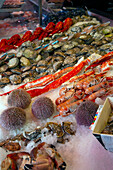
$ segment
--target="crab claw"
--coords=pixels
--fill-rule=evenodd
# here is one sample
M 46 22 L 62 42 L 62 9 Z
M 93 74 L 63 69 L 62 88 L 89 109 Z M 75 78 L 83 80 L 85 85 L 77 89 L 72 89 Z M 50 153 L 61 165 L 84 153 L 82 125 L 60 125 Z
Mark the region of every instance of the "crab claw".
M 1 170 L 7 170 L 11 169 L 12 170 L 18 170 L 16 169 L 23 170 L 24 169 L 24 165 L 27 164 L 29 164 L 31 161 L 30 154 L 26 152 L 19 152 L 15 153 L 12 153 L 7 155 L 6 159 L 4 159 L 1 165 Z
M 2 162 L 1 166 L 1 170 L 7 170 L 11 169 L 12 170 L 16 170 L 17 169 L 16 164 L 14 161 L 15 160 L 10 159 L 12 158 L 6 157 Z
M 37 157 L 37 161 L 36 162 L 34 161 L 33 163 L 29 164 L 25 164 L 24 169 L 27 170 L 32 170 L 30 169 L 35 170 L 39 170 L 37 169 L 42 170 L 53 170 L 54 168 L 54 164 L 52 160 L 50 159 L 52 158 L 47 158 L 47 156 L 45 155 L 40 155 Z

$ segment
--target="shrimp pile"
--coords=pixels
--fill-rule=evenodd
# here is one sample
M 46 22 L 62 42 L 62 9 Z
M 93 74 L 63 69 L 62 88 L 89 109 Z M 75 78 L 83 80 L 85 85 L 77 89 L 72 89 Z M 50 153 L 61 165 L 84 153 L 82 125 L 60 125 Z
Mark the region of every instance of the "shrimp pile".
M 60 113 L 54 117 L 60 116 L 64 117 L 69 115 L 73 113 L 75 113 L 77 106 L 82 102 L 86 100 L 89 100 L 95 102 L 95 100 L 98 96 L 100 98 L 108 96 L 113 95 L 113 76 L 108 76 L 108 71 L 111 71 L 113 65 L 113 61 L 112 56 L 109 60 L 107 57 L 109 55 L 105 55 L 106 57 L 107 58 L 103 57 L 95 61 L 89 66 L 84 70 L 84 74 L 77 76 L 76 76 L 69 80 L 68 84 L 63 86 L 59 91 L 59 97 L 56 99 L 57 111 Z

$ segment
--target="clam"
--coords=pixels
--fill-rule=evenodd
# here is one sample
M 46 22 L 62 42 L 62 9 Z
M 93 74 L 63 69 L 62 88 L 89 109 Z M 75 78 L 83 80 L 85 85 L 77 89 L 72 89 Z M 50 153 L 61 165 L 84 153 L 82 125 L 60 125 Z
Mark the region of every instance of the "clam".
M 76 27 L 72 27 L 71 31 L 75 33 L 81 32 L 81 27 L 75 26 Z
M 13 85 L 20 84 L 22 81 L 22 79 L 20 75 L 14 74 L 9 77 L 9 78 L 11 82 L 11 84 L 15 84 Z
M 54 54 L 54 56 L 58 56 L 56 55 L 61 56 L 65 58 L 65 54 L 63 52 L 59 51 L 55 51 Z
M 63 130 L 61 125 L 54 122 L 48 122 L 45 127 L 49 129 L 50 132 L 54 134 L 55 132 L 57 135 L 57 137 L 62 137 L 64 134 Z
M 32 76 L 32 75 L 31 71 L 27 71 L 21 74 L 22 79 L 23 78 L 30 76 Z
M 85 42 L 85 44 L 88 44 L 89 45 L 93 40 L 92 36 L 90 35 L 83 34 L 85 35 L 81 35 L 79 38 Z
M 76 125 L 75 125 L 71 122 L 63 122 L 62 124 L 64 132 L 71 135 L 74 135 L 76 131 Z
M 76 57 L 74 56 L 67 56 L 64 61 L 64 65 L 74 63 L 76 61 Z
M 48 56 L 45 60 L 48 62 L 50 62 L 52 60 L 53 56 Z
M 32 42 L 28 40 L 29 41 L 24 42 L 21 46 L 22 48 L 25 47 L 32 47 L 33 43 Z
M 10 82 L 9 78 L 5 77 L 2 77 L 0 80 L 0 85 L 6 85 L 10 83 Z
M 21 50 L 19 51 L 18 51 L 16 55 L 18 58 L 22 57 L 23 53 L 23 51 Z
M 66 51 L 70 49 L 74 48 L 74 44 L 64 44 L 61 48 L 62 51 Z
M 29 59 L 32 59 L 36 57 L 36 52 L 29 48 L 25 49 L 25 51 L 23 53 L 24 56 Z
M 47 43 L 51 41 L 51 38 L 49 37 L 45 37 L 42 41 L 42 43 Z
M 8 65 L 4 64 L 4 65 L 0 67 L 0 73 L 5 72 L 7 71 L 8 67 Z
M 25 66 L 27 67 L 22 67 L 21 70 L 23 72 L 29 71 L 31 68 L 31 66 Z
M 23 72 L 18 68 L 15 68 L 11 69 L 12 74 L 13 73 L 20 74 Z
M 9 76 L 13 74 L 11 71 L 5 71 L 4 74 L 4 76 L 8 77 Z
M 61 68 L 63 61 L 58 61 L 54 63 L 53 66 L 53 70 L 56 71 Z
M 63 44 L 61 43 L 62 42 L 58 43 L 54 45 L 53 46 L 54 49 L 56 49 L 60 48 Z
M 42 58 L 42 56 L 41 55 L 37 55 L 37 57 L 35 59 L 36 62 L 40 61 Z
M 67 55 L 71 55 L 75 53 L 75 50 L 74 49 L 70 49 L 66 51 L 65 54 Z
M 51 61 L 53 63 L 55 61 L 63 61 L 65 59 L 61 56 L 55 56 L 57 57 L 54 56 Z
M 50 45 L 46 48 L 46 52 L 50 52 L 49 53 L 53 51 L 53 47 L 54 46 Z
M 47 69 L 47 67 L 45 66 L 39 66 L 36 68 L 36 72 L 41 73 L 46 71 Z
M 30 64 L 30 60 L 25 57 L 21 57 L 20 61 L 22 66 L 30 66 L 31 62 Z
M 23 132 L 23 135 L 26 139 L 31 140 L 35 140 L 33 139 L 37 140 L 36 139 L 41 137 L 41 127 L 40 126 L 38 127 L 33 131 L 29 132 Z
M 26 77 L 23 79 L 23 83 L 27 83 L 35 80 L 35 78 L 31 77 Z
M 55 39 L 62 36 L 64 34 L 62 33 L 57 33 L 53 35 L 52 34 L 52 39 Z
M 110 43 L 106 44 L 105 44 L 100 47 L 101 51 L 102 50 L 110 49 L 111 45 Z
M 102 33 L 106 35 L 107 34 L 111 34 L 113 30 L 112 27 L 108 26 L 105 28 L 103 28 Z
M 7 64 L 9 67 L 9 68 L 13 68 L 17 66 L 18 66 L 19 62 L 19 59 L 17 58 L 12 58 L 12 60 L 11 58 Z
M 94 39 L 98 41 L 102 39 L 104 36 L 104 35 L 97 32 L 96 32 L 93 37 Z
M 37 63 L 37 67 L 40 66 L 45 66 L 49 63 L 45 60 L 41 60 Z

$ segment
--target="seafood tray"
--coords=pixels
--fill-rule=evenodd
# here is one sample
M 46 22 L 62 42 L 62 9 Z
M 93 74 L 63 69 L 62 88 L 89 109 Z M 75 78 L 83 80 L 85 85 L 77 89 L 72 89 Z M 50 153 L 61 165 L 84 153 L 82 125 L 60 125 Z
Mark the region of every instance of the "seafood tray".
M 50 37 L 45 37 L 41 36 L 41 41 L 30 42 L 28 38 L 34 38 L 31 31 L 28 31 L 21 37 L 17 35 L 10 38 L 7 45 L 8 48 L 9 42 L 14 45 L 19 40 L 19 48 L 14 51 L 7 52 L 5 47 L 6 53 L 2 53 L 0 62 L 1 66 L 1 86 L 2 93 L 0 94 L 0 98 L 4 105 L 0 102 L 1 113 L 4 109 L 6 109 L 0 118 L 2 122 L 1 128 L 7 128 L 0 131 L 1 139 L 5 138 L 5 143 L 2 139 L 0 149 L 1 153 L 6 149 L 17 149 L 27 144 L 27 155 L 29 156 L 29 145 L 34 147 L 40 140 L 40 138 L 44 140 L 46 134 L 44 130 L 45 128 L 40 129 L 45 133 L 40 133 L 39 129 L 34 129 L 40 125 L 44 126 L 47 121 L 46 131 L 48 127 L 47 135 L 51 144 L 55 143 L 57 147 L 61 146 L 58 151 L 62 155 L 58 157 L 52 158 L 53 154 L 58 155 L 58 153 L 48 146 L 44 147 L 45 156 L 40 158 L 45 158 L 48 164 L 48 157 L 49 159 L 55 167 L 56 158 L 64 166 L 61 169 L 65 168 L 65 161 L 67 165 L 67 170 L 73 170 L 76 166 L 76 157 L 79 161 L 79 164 L 84 161 L 84 166 L 75 169 L 91 169 L 92 165 L 86 167 L 85 159 L 87 155 L 89 163 L 90 156 L 97 156 L 99 155 L 95 153 L 95 143 L 98 141 L 90 135 L 93 135 L 86 129 L 78 130 L 73 136 L 73 129 L 72 122 L 76 123 L 74 112 L 76 108 L 77 104 L 73 103 L 77 100 L 79 104 L 85 100 L 89 99 L 94 101 L 96 97 L 100 97 L 112 92 L 109 87 L 113 84 L 113 76 L 109 77 L 111 75 L 104 76 L 104 82 L 103 80 L 103 76 L 108 70 L 112 70 L 112 62 L 113 52 L 112 43 L 113 30 L 108 23 L 101 24 L 96 20 L 91 21 L 89 17 L 82 16 L 83 22 L 87 27 L 80 26 L 81 22 L 75 24 L 68 32 L 69 36 L 63 32 L 59 33 L 55 30 L 56 35 L 54 34 Z M 64 92 L 59 101 L 65 102 L 67 100 L 72 102 L 67 104 L 68 108 L 64 108 L 64 111 L 57 115 L 57 112 L 53 113 L 53 108 L 51 112 L 46 108 L 41 110 L 46 110 L 43 114 L 44 116 L 48 116 L 47 111 L 50 116 L 50 113 L 56 114 L 51 117 L 46 117 L 47 119 L 43 120 L 44 118 L 41 111 L 39 112 L 42 119 L 38 120 L 34 116 L 38 114 L 31 112 L 34 110 L 33 106 L 36 100 L 40 98 L 39 95 L 43 95 L 45 96 L 48 94 L 54 103 L 57 101 L 58 107 L 62 103 L 58 102 L 59 92 Z M 11 108 L 10 102 L 23 103 L 20 101 L 26 102 L 25 98 L 20 100 L 16 100 L 13 98 L 8 100 L 8 96 L 10 96 L 11 88 L 18 88 L 17 91 L 22 89 L 31 96 L 32 100 L 28 100 L 29 108 L 23 111 L 17 107 L 17 111 L 16 115 L 23 114 L 23 119 L 18 116 L 12 119 L 14 124 L 6 123 L 4 125 L 4 113 L 7 115 Z M 24 161 L 23 157 L 24 155 L 19 152 L 10 156 L 5 153 L 6 157 L 10 159 L 11 157 L 18 156 L 16 162 L 20 162 L 20 158 Z M 79 81 L 89 77 L 93 79 L 87 84 L 88 92 L 83 85 L 85 83 Z M 12 128 L 17 127 L 15 121 L 19 123 L 19 127 L 23 128 L 21 130 L 17 129 L 11 135 Z M 79 153 L 80 140 L 82 141 L 80 145 L 85 148 L 85 153 Z M 27 163 L 25 168 L 27 169 L 35 165 Z M 7 159 L 2 158 L 3 164 L 7 163 Z M 57 135 L 53 141 L 51 137 L 54 137 L 54 131 Z M 35 149 L 40 152 L 40 144 Z M 74 149 L 70 148 L 70 154 L 66 149 L 74 146 Z M 18 138 L 21 138 L 21 142 L 14 141 Z M 107 61 L 108 65 L 106 69 L 104 61 Z M 27 113 L 27 121 L 25 122 L 25 112 Z M 87 141 L 85 145 L 82 145 L 83 140 Z M 38 32 L 37 37 L 44 34 Z M 88 142 L 95 140 L 90 146 Z M 68 24 L 71 26 L 70 24 L 72 20 L 68 18 L 69 20 Z M 93 147 L 93 155 L 91 155 L 91 151 L 90 151 Z M 74 167 L 68 165 L 71 163 L 75 165 Z M 48 27 L 53 25 L 49 24 L 45 29 L 45 31 Z M 47 154 L 45 150 L 49 153 L 54 153 L 51 155 Z M 73 32 L 79 37 L 74 37 Z M 43 31 L 40 27 L 37 31 Z M 15 137 L 10 141 L 9 137 Z M 75 155 L 73 163 L 71 160 Z M 61 24 L 61 20 L 57 25 L 57 26 Z M 5 91 L 5 86 L 9 88 Z M 100 31 L 96 34 L 95 30 Z M 47 107 L 45 103 L 41 102 L 45 106 Z M 62 84 L 65 88 L 61 88 Z M 69 91 L 69 95 L 65 94 Z M 87 140 L 88 136 L 91 140 Z M 58 145 L 59 141 L 62 145 Z M 12 164 L 16 161 L 12 160 Z M 81 159 L 78 159 L 82 154 Z M 88 24 L 95 24 L 91 26 Z M 88 150 L 88 154 L 86 152 L 87 148 Z M 92 31 L 91 35 L 88 34 Z M 93 90 L 89 87 L 92 86 Z M 24 127 L 21 126 L 25 123 Z M 61 156 L 65 159 L 62 160 Z M 72 55 L 76 53 L 76 56 Z M 19 85 L 17 86 L 13 86 L 11 85 Z M 51 132 L 52 136 L 49 136 Z M 19 134 L 20 136 L 14 136 Z M 31 147 L 31 153 L 33 153 Z M 66 160 L 70 158 L 70 161 Z M 21 136 L 21 131 L 23 135 Z M 96 69 L 92 68 L 96 67 Z
M 24 1 L 20 0 L 2 0 L 0 3 L 0 12 L 7 12 L 20 11 L 22 7 L 25 3 Z
M 111 126 L 109 122 L 108 124 L 109 117 L 110 119 L 110 115 L 112 111 L 112 109 L 113 97 L 108 97 L 105 102 L 103 106 L 100 106 L 98 110 L 97 111 L 95 118 L 96 118 L 95 122 L 91 125 L 91 129 L 93 130 L 94 137 L 95 136 L 99 141 L 108 151 L 113 152 L 113 134 L 110 134 L 108 130 L 106 130 L 106 126 L 108 126 L 112 128 L 112 119 L 111 122 Z

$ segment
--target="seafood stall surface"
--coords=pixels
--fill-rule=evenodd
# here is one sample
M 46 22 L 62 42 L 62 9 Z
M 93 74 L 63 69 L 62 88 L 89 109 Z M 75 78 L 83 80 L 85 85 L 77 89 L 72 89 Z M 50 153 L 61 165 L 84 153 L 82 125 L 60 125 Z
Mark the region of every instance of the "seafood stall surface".
M 87 127 L 83 126 L 78 126 L 75 135 L 69 137 L 69 140 L 63 144 L 57 143 L 57 141 L 56 136 L 52 136 L 50 135 L 42 138 L 42 141 L 51 144 L 55 145 L 58 152 L 61 156 L 65 162 L 67 166 L 66 167 L 67 170 L 73 170 L 77 169 L 78 170 L 84 170 L 82 169 L 89 170 L 95 170 L 99 169 L 100 170 L 108 170 L 113 169 L 113 154 L 104 149 L 101 145 L 95 138 L 92 134 L 92 132 Z M 35 121 L 30 114 L 30 111 L 28 112 L 29 109 L 27 107 L 27 120 L 26 125 L 20 131 L 18 130 L 11 131 L 9 132 L 0 127 L 0 139 L 6 139 L 6 135 L 9 137 L 14 136 L 20 133 L 24 130 L 25 131 L 29 131 L 37 127 L 40 123 L 44 125 L 47 122 L 51 122 L 51 121 L 59 123 L 65 121 L 75 122 L 75 117 L 74 115 L 70 115 L 67 117 L 56 117 L 54 120 L 53 117 L 49 118 L 46 122 L 44 121 Z M 58 93 L 59 89 L 57 89 L 41 95 L 42 96 L 46 96 L 50 98 L 54 103 L 57 97 L 58 97 Z M 7 102 L 7 96 L 0 96 L 0 102 L 2 99 L 2 103 L 0 103 L 0 107 L 2 111 L 3 110 L 8 107 Z M 5 152 L 3 148 L 0 147 L 0 153 L 1 151 L 0 158 L 0 163 L 4 160 L 8 152 Z M 32 144 L 35 146 L 34 142 L 28 145 L 26 149 L 26 152 L 32 148 Z M 34 98 L 33 98 L 31 103 L 36 99 Z M 29 123 L 28 120 L 29 120 L 31 121 Z M 32 122 L 31 120 L 32 117 Z
M 99 170 L 108 170 L 113 169 L 113 154 L 104 149 L 97 140 L 96 140 L 88 126 L 93 120 L 94 115 L 99 104 L 100 99 L 102 103 L 106 97 L 113 95 L 113 78 L 112 74 L 113 70 L 113 39 L 113 28 L 107 23 L 102 24 L 94 18 L 82 15 L 84 16 L 73 18 L 67 18 L 64 22 L 58 21 L 56 25 L 52 22 L 49 23 L 44 30 L 40 27 L 36 28 L 34 32 L 28 31 L 21 37 L 20 35 L 14 35 L 9 40 L 3 39 L 0 43 L 0 50 L 1 54 L 0 61 L 0 115 L 1 119 L 0 126 L 0 151 L 3 155 L 0 155 L 0 163 L 3 167 L 5 163 L 10 160 L 12 165 L 15 162 L 9 157 L 16 155 L 19 159 L 14 161 L 17 163 L 22 155 L 20 151 L 24 151 L 25 155 L 29 157 L 29 160 L 23 160 L 21 165 L 16 166 L 21 166 L 25 165 L 23 169 L 28 169 L 31 167 L 36 168 L 39 166 L 35 161 L 28 163 L 33 154 L 36 150 L 37 154 L 33 157 L 38 156 L 41 161 L 45 160 L 46 166 L 50 166 L 52 170 L 54 166 L 59 169 L 65 169 L 65 165 L 67 170 Z M 85 121 L 91 114 L 91 122 L 81 123 L 76 120 L 76 115 L 77 107 L 82 105 L 82 102 L 86 103 L 90 103 L 91 107 L 82 106 L 81 109 L 77 114 L 80 112 L 84 119 L 84 108 L 89 111 Z M 23 118 L 16 120 L 18 123 L 17 127 L 14 119 L 19 116 L 23 114 Z M 45 156 L 42 152 L 40 157 L 37 150 L 41 151 L 41 147 L 45 154 Z M 5 121 L 3 113 L 5 112 L 7 118 Z M 94 109 L 94 113 L 89 112 L 90 109 Z M 57 155 L 61 156 L 62 159 L 58 159 Z M 15 103 L 15 101 L 18 96 L 18 102 Z M 13 52 L 8 50 L 14 48 Z M 47 147 L 42 147 L 46 143 Z M 53 152 L 56 147 L 57 152 Z M 63 163 L 63 167 L 59 166 Z M 27 164 L 23 161 L 28 161 Z M 17 111 L 15 114 L 15 107 Z M 19 151 L 18 154 L 14 152 Z M 10 111 L 14 108 L 13 112 Z M 59 164 L 55 164 L 57 161 Z M 9 115 L 13 114 L 12 117 Z

